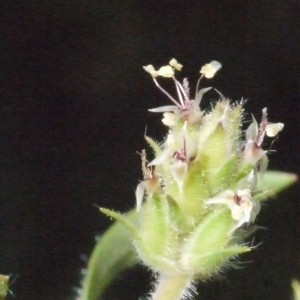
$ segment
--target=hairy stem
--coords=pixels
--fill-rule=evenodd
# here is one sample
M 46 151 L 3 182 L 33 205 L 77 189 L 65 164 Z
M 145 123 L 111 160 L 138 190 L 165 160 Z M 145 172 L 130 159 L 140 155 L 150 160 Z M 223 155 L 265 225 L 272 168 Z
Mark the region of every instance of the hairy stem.
M 185 295 L 187 295 L 188 290 L 192 285 L 192 278 L 189 276 L 182 274 L 178 275 L 163 275 L 159 278 L 155 288 L 155 290 L 152 296 L 151 300 L 178 300 L 182 299 Z

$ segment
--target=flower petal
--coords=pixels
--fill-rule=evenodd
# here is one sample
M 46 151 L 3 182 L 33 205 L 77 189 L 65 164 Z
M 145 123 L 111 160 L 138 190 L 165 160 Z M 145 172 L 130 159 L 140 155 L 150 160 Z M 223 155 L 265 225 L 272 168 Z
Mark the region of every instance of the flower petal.
M 252 120 L 253 120 L 252 122 L 246 131 L 245 138 L 246 136 L 246 141 L 250 141 L 248 140 L 254 141 L 256 138 L 258 134 L 258 124 L 256 120 L 252 114 Z
M 204 94 L 205 93 L 210 90 L 211 90 L 211 87 L 207 87 L 209 88 L 204 88 L 199 90 L 196 95 L 194 102 L 194 106 L 198 107 L 200 104 L 202 98 Z
M 183 162 L 179 160 L 175 161 L 170 167 L 170 171 L 174 179 L 179 187 L 180 191 L 182 191 L 183 186 L 186 175 L 187 174 L 188 166 L 186 162 Z
M 148 109 L 148 111 L 157 113 L 166 112 L 171 112 L 177 109 L 178 109 L 178 107 L 174 105 L 169 105 L 165 106 L 161 106 L 156 108 Z
M 143 181 L 139 183 L 136 189 L 135 195 L 136 197 L 136 210 L 139 211 L 141 207 L 143 199 L 145 192 L 145 188 L 144 183 Z

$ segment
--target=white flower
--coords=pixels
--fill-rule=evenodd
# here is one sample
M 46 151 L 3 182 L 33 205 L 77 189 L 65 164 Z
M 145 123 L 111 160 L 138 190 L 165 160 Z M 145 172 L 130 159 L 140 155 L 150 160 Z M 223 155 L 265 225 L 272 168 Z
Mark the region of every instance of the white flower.
M 211 61 L 210 63 L 206 64 L 201 68 L 200 73 L 203 74 L 206 78 L 210 79 L 210 78 L 214 77 L 215 73 L 222 67 L 221 63 L 220 63 L 217 61 Z
M 261 146 L 266 134 L 269 137 L 274 137 L 283 129 L 284 125 L 283 123 L 268 123 L 267 114 L 267 108 L 262 109 L 262 118 L 259 127 L 256 120 L 252 115 L 252 122 L 246 131 L 246 143 L 244 153 L 244 162 L 250 162 L 255 164 L 259 161 L 259 168 L 262 175 L 266 171 L 268 163 L 268 158 L 265 151 L 263 150 Z
M 235 192 L 231 190 L 227 190 L 221 193 L 215 197 L 206 201 L 206 204 L 226 204 L 231 211 L 231 218 L 235 221 L 233 226 L 231 232 L 243 225 L 244 223 L 254 222 L 256 215 L 259 213 L 260 207 L 259 203 L 252 199 L 250 189 L 245 189 L 241 190 L 238 190 Z
M 165 106 L 149 109 L 149 111 L 154 112 L 173 113 L 176 117 L 169 115 L 165 115 L 163 121 L 164 124 L 170 127 L 174 126 L 177 122 L 181 119 L 190 123 L 197 123 L 201 120 L 203 113 L 199 107 L 201 100 L 204 94 L 211 89 L 211 87 L 200 89 L 198 89 L 201 78 L 204 76 L 208 78 L 212 78 L 217 71 L 221 68 L 221 64 L 217 61 L 213 61 L 210 63 L 203 66 L 200 73 L 204 74 L 199 78 L 196 89 L 195 98 L 191 100 L 190 95 L 189 83 L 186 77 L 181 84 L 174 76 L 176 70 L 182 70 L 182 65 L 174 58 L 170 60 L 169 65 L 163 66 L 157 71 L 152 65 L 144 66 L 145 71 L 151 74 L 156 85 L 173 103 L 174 105 Z M 170 95 L 166 90 L 161 87 L 156 78 L 156 77 L 160 76 L 165 77 L 173 79 L 178 97 L 177 99 Z
M 262 119 L 259 127 L 256 119 L 252 116 L 253 121 L 250 125 L 246 131 L 246 143 L 244 151 L 244 163 L 251 163 L 255 164 L 259 161 L 259 168 L 262 175 L 266 171 L 268 164 L 268 158 L 265 151 L 261 147 L 266 131 L 266 128 L 268 124 L 267 117 L 267 108 L 262 109 Z
M 181 99 L 180 103 L 176 101 L 176 105 L 170 105 L 149 109 L 150 112 L 161 113 L 165 113 L 164 116 L 163 123 L 168 126 L 171 127 L 175 125 L 178 119 L 183 118 L 187 121 L 191 123 L 195 123 L 200 121 L 200 120 L 203 115 L 203 111 L 201 111 L 199 106 L 203 96 L 207 91 L 211 90 L 211 87 L 201 89 L 197 92 L 195 100 L 190 100 L 185 94 Z M 183 87 L 181 86 L 182 90 L 181 91 L 183 94 Z M 171 99 L 173 102 L 175 101 Z
M 182 191 L 190 163 L 197 157 L 197 144 L 198 138 L 196 135 L 192 136 L 188 133 L 187 126 L 187 122 L 185 122 L 180 131 L 175 133 L 170 132 L 166 140 L 162 146 L 163 150 L 155 159 L 151 161 L 148 165 L 150 167 L 154 166 L 158 166 L 164 164 L 163 168 L 168 172 L 178 185 L 180 191 Z M 170 120 L 172 123 L 172 117 Z M 169 121 L 167 118 L 167 122 Z

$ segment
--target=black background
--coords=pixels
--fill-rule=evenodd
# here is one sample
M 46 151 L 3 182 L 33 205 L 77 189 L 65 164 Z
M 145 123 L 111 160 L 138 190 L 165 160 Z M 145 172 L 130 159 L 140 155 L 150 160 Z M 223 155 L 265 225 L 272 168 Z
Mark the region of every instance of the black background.
M 247 97 L 246 109 L 259 117 L 262 108 L 268 106 L 270 120 L 284 122 L 286 127 L 272 147 L 278 151 L 270 156 L 270 168 L 299 173 L 300 95 L 300 37 L 299 32 L 300 2 L 272 0 L 250 1 L 198 1 L 186 0 L 120 1 L 63 0 L 59 1 L 3 1 L 1 16 L 0 84 L 1 88 L 1 139 L 0 272 L 17 277 L 11 288 L 15 295 L 14 299 L 67 299 L 79 285 L 81 269 L 94 244 L 94 236 L 102 232 L 111 222 L 99 213 L 93 204 L 125 211 L 134 205 L 134 192 L 137 182 L 141 177 L 139 157 L 134 153 L 144 147 L 143 135 L 147 124 L 149 135 L 161 140 L 166 131 L 160 122 L 160 116 L 147 113 L 148 108 L 168 104 L 166 99 L 155 87 L 149 75 L 141 67 L 150 63 L 159 66 L 165 64 L 174 56 L 184 65 L 183 76 L 189 76 L 191 83 L 195 83 L 200 66 L 214 59 L 222 62 L 223 67 L 211 84 L 227 96 L 235 100 Z M 255 243 L 263 242 L 257 249 L 242 259 L 250 263 L 242 270 L 227 273 L 226 279 L 202 283 L 199 287 L 199 299 L 291 299 L 290 281 L 293 276 L 300 278 L 300 217 L 299 186 L 295 186 L 264 206 L 257 223 L 269 229 L 256 233 Z M 108 299 L 136 299 L 149 289 L 149 273 L 141 267 L 122 275 L 109 293 Z

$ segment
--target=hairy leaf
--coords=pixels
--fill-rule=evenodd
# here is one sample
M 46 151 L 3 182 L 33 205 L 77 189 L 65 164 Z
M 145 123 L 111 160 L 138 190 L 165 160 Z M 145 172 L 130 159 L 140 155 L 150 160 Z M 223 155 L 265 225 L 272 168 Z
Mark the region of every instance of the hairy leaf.
M 128 232 L 124 227 L 124 225 L 117 221 L 102 235 L 95 247 L 90 257 L 86 274 L 83 280 L 83 285 L 78 300 L 97 300 L 101 299 L 101 296 L 110 283 L 114 280 L 117 275 L 128 268 L 132 267 L 137 262 L 135 250 L 134 250 L 131 239 Z M 126 219 L 131 222 L 134 223 L 137 217 L 136 210 L 131 210 L 126 215 Z

